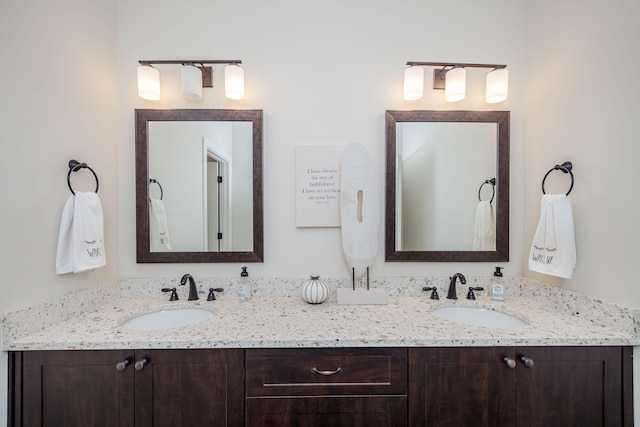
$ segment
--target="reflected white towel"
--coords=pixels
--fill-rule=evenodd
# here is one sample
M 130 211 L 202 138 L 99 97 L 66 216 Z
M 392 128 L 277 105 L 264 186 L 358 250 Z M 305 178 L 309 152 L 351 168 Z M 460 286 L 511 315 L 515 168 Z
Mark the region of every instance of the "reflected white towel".
M 150 205 L 149 216 L 150 220 L 149 225 L 151 251 L 155 252 L 168 251 L 172 249 L 168 230 L 165 206 L 161 200 L 150 198 Z
M 349 268 L 355 268 L 355 277 L 362 277 L 366 272 L 366 268 L 371 266 L 375 261 L 377 253 L 380 217 L 377 188 L 377 184 L 371 159 L 366 148 L 360 144 L 351 143 L 344 148 L 341 161 L 341 181 L 340 204 L 342 245 L 345 257 Z
M 476 211 L 475 224 L 473 240 L 473 250 L 482 251 L 495 251 L 495 222 L 494 209 L 492 203 L 489 201 L 479 201 Z
M 541 215 L 531 249 L 529 259 L 529 270 L 563 278 L 570 279 L 576 264 L 576 253 L 573 216 L 570 199 L 564 194 L 558 195 L 543 195 L 541 203 Z
M 63 209 L 58 240 L 56 263 L 56 274 L 63 274 L 72 272 L 76 273 L 97 268 L 106 265 L 106 260 L 104 244 L 103 215 L 101 203 L 97 194 L 93 192 L 77 192 L 68 198 Z

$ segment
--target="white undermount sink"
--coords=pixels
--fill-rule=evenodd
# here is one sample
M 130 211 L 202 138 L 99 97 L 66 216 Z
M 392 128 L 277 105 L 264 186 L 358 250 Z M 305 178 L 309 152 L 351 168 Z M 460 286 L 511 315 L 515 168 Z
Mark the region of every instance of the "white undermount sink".
M 140 331 L 159 330 L 187 326 L 202 322 L 211 318 L 216 314 L 212 311 L 195 308 L 181 308 L 179 309 L 172 309 L 162 310 L 140 315 L 126 321 L 121 325 L 124 329 Z
M 481 327 L 498 328 L 517 328 L 528 324 L 524 320 L 506 313 L 489 309 L 476 307 L 465 307 L 452 306 L 437 308 L 432 311 L 433 314 L 443 319 L 459 323 Z

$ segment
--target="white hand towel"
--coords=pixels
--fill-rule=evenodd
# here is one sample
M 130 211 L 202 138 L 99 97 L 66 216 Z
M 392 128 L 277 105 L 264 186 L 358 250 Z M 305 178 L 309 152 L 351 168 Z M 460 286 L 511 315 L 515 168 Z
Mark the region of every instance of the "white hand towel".
M 101 203 L 97 194 L 92 192 L 76 192 L 75 195 L 70 196 L 63 209 L 58 244 L 56 266 L 56 274 L 62 274 L 72 272 L 76 273 L 97 268 L 106 265 L 106 260 L 104 244 L 103 215 Z
M 149 225 L 151 251 L 155 252 L 168 251 L 172 249 L 168 230 L 165 206 L 161 200 L 150 198 L 150 205 L 149 216 L 150 220 Z
M 356 143 L 345 146 L 342 154 L 341 165 L 341 181 L 340 204 L 342 244 L 344 254 L 349 267 L 355 269 L 355 277 L 362 277 L 366 272 L 366 268 L 373 264 L 377 255 L 380 216 L 377 189 L 377 184 L 371 159 L 365 147 Z
M 495 222 L 494 209 L 492 203 L 489 201 L 479 201 L 476 211 L 475 224 L 473 240 L 473 250 L 480 251 L 495 251 Z
M 576 264 L 576 251 L 572 208 L 570 200 L 565 194 L 558 195 L 543 195 L 541 203 L 541 215 L 531 249 L 529 259 L 529 269 L 544 274 L 570 279 Z
M 106 265 L 106 260 L 104 242 L 103 219 L 103 213 L 100 199 L 96 192 L 76 192 L 74 204 L 73 233 L 73 271 L 76 273 L 92 269 Z
M 58 240 L 56 260 L 56 274 L 63 274 L 73 272 L 72 253 L 72 229 L 74 205 L 74 196 L 72 193 L 67 200 L 64 206 L 61 219 Z

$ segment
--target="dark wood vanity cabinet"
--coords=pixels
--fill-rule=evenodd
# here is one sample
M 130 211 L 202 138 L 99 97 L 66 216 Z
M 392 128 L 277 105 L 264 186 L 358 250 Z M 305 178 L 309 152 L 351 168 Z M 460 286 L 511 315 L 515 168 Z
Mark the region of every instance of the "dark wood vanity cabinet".
M 341 349 L 251 349 L 246 351 L 246 427 L 285 427 L 290 426 L 313 427 L 358 427 L 407 426 L 407 350 L 400 348 L 395 349 L 373 348 Z
M 11 353 L 12 399 L 10 414 L 10 426 L 106 426 L 242 426 L 244 422 L 244 350 L 157 350 L 45 351 Z
M 464 348 L 425 348 L 409 350 L 409 426 L 494 426 L 601 426 L 616 427 L 633 425 L 631 347 L 468 347 Z
M 30 351 L 10 353 L 9 426 L 171 426 L 330 427 L 505 426 L 616 426 L 633 426 L 631 347 L 455 347 L 451 348 L 351 348 L 152 350 L 53 351 Z

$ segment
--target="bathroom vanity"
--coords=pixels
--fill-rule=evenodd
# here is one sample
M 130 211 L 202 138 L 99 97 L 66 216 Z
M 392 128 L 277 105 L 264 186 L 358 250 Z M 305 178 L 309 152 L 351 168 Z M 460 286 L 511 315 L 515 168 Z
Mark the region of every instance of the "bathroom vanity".
M 215 301 L 167 301 L 167 295 L 157 296 L 159 285 L 151 282 L 144 292 L 124 284 L 102 291 L 103 295 L 71 295 L 53 303 L 10 314 L 3 319 L 3 339 L 10 358 L 10 417 L 12 426 L 32 425 L 261 426 L 461 426 L 581 425 L 608 426 L 633 426 L 631 347 L 639 344 L 635 329 L 638 312 L 524 280 L 506 284 L 510 292 L 505 303 L 496 303 L 481 294 L 476 301 L 434 301 L 410 283 L 390 296 L 387 306 L 341 306 L 331 299 L 320 305 L 305 304 L 299 297 L 262 294 L 259 285 L 252 300 L 240 303 L 233 296 L 233 285 Z M 122 323 L 141 314 L 186 307 L 212 311 L 214 317 L 189 326 L 148 331 L 126 330 Z M 480 327 L 444 320 L 433 314 L 435 309 L 450 306 L 500 311 L 523 319 L 527 324 L 513 329 Z M 61 319 L 61 311 L 73 301 L 85 306 Z M 300 285 L 293 281 L 292 291 Z
M 631 347 L 483 347 L 479 348 L 424 348 L 246 349 L 55 351 L 16 352 L 11 354 L 14 387 L 12 391 L 13 426 L 103 425 L 108 426 L 148 425 L 159 426 L 374 426 L 473 426 L 566 425 L 621 426 L 632 425 L 630 365 Z M 531 367 L 520 361 L 521 357 L 528 357 Z M 512 368 L 504 359 L 515 361 Z

